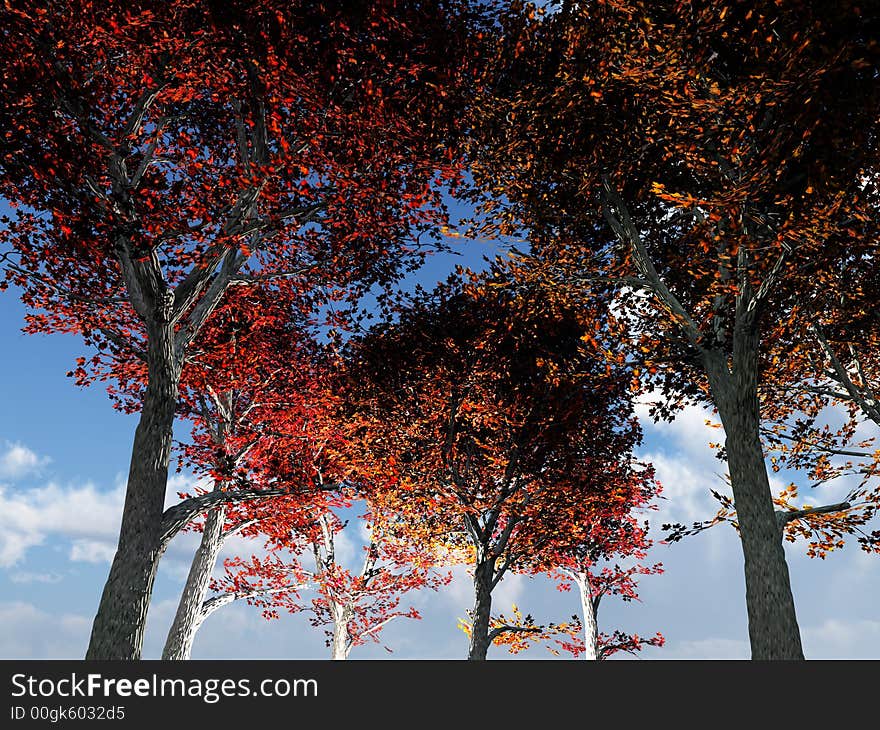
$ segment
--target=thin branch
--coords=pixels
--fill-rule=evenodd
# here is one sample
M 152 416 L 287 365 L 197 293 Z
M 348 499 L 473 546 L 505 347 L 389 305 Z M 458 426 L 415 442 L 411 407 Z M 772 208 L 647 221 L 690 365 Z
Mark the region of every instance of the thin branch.
M 257 499 L 289 495 L 293 493 L 289 488 L 268 488 L 264 489 L 248 488 L 239 488 L 230 490 L 210 492 L 185 499 L 165 510 L 163 514 L 160 544 L 165 547 L 175 535 L 196 517 L 221 504 L 238 503 Z
M 691 344 L 702 352 L 699 328 L 682 304 L 668 288 L 658 273 L 624 202 L 611 183 L 610 178 L 603 176 L 603 214 L 621 242 L 630 246 L 641 273 L 654 293 L 679 322 L 683 332 Z
M 222 535 L 222 539 L 225 540 L 230 537 L 239 533 L 248 527 L 257 523 L 260 522 L 261 518 L 250 518 L 252 519 L 245 520 L 224 531 Z
M 199 614 L 199 625 L 209 616 L 218 609 L 235 601 L 283 592 L 294 591 L 301 589 L 306 588 L 308 584 L 299 584 L 290 586 L 272 587 L 242 591 L 230 591 L 219 594 L 205 600 L 200 608 Z
M 505 626 L 498 627 L 489 632 L 488 636 L 488 640 L 490 644 L 499 636 L 505 633 L 539 633 L 542 629 L 538 627 L 525 627 L 521 626 L 503 625 Z
M 783 249 L 770 271 L 761 284 L 756 293 L 752 296 L 747 305 L 746 310 L 748 319 L 750 324 L 760 315 L 760 308 L 766 300 L 778 280 L 780 271 L 791 249 L 787 244 L 783 243 Z
M 509 553 L 505 558 L 500 568 L 494 571 L 495 574 L 492 580 L 491 586 L 491 590 L 495 590 L 494 589 L 502 579 L 505 574 L 510 566 L 511 559 Z
M 816 515 L 848 511 L 852 506 L 850 502 L 841 502 L 818 507 L 787 511 L 781 510 L 776 510 L 775 514 L 780 532 L 790 522 L 796 520 L 810 517 Z
M 378 631 L 390 622 L 395 619 L 399 617 L 399 615 L 393 615 L 375 624 L 361 633 L 360 638 L 365 637 Z
M 867 452 L 861 452 L 843 449 L 838 449 L 821 445 L 821 444 L 807 441 L 793 437 L 787 434 L 776 432 L 769 429 L 763 428 L 762 432 L 771 439 L 776 438 L 803 445 L 822 452 L 834 455 L 847 456 L 858 458 L 873 458 L 874 454 Z
M 848 373 L 839 360 L 827 339 L 822 328 L 819 324 L 813 323 L 811 327 L 816 336 L 820 346 L 830 361 L 833 371 L 832 377 L 845 389 L 849 397 L 871 420 L 880 425 L 880 411 L 868 401 L 852 381 Z
M 309 272 L 310 268 L 304 267 L 296 270 L 247 275 L 239 275 L 229 278 L 229 286 L 244 285 L 248 285 L 281 279 L 286 279 L 300 276 Z

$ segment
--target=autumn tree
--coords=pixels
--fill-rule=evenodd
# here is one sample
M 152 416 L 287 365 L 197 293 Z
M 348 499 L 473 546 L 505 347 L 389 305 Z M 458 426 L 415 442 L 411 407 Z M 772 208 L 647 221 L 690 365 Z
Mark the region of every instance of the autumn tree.
M 663 573 L 662 563 L 650 564 L 645 563 L 652 542 L 648 537 L 648 523 L 639 521 L 639 511 L 656 507 L 651 502 L 659 493 L 659 485 L 649 479 L 627 485 L 630 491 L 617 493 L 614 498 L 595 506 L 585 522 L 573 525 L 571 537 L 555 552 L 550 551 L 531 566 L 534 574 L 544 574 L 556 580 L 558 589 L 567 592 L 576 586 L 582 611 L 570 621 L 538 624 L 530 614 L 524 615 L 516 605 L 510 615 L 500 614 L 489 620 L 492 631 L 507 627 L 517 631 L 497 632 L 495 642 L 515 654 L 538 644 L 545 644 L 552 653 L 559 654 L 560 650 L 589 661 L 603 660 L 619 652 L 635 654 L 647 646 L 664 646 L 665 640 L 661 634 L 645 637 L 616 630 L 609 634 L 599 630 L 598 613 L 603 599 L 618 597 L 626 602 L 638 600 L 638 576 Z M 464 621 L 461 627 L 469 633 L 473 627 Z
M 256 532 L 254 525 L 264 519 L 283 519 L 291 531 L 309 523 L 311 512 L 324 510 L 332 500 L 332 484 L 324 484 L 325 462 L 321 455 L 334 433 L 322 415 L 332 410 L 334 398 L 327 384 L 327 374 L 321 351 L 289 292 L 244 286 L 230 292 L 193 345 L 190 364 L 181 383 L 181 411 L 194 423 L 190 442 L 181 445 L 180 462 L 213 487 L 208 494 L 223 500 L 208 511 L 198 526 L 201 535 L 163 651 L 163 659 L 188 659 L 196 630 L 206 616 L 204 605 L 220 551 L 230 535 Z M 209 604 L 214 611 L 222 603 L 217 599 Z
M 213 583 L 214 595 L 204 602 L 205 616 L 217 606 L 242 598 L 261 608 L 266 619 L 278 618 L 281 611 L 306 614 L 311 625 L 324 630 L 333 661 L 347 659 L 352 649 L 370 641 L 379 642 L 382 630 L 392 621 L 399 618 L 421 619 L 415 607 L 402 607 L 401 602 L 409 591 L 425 589 L 435 590 L 449 581 L 449 575 L 437 570 L 434 557 L 420 545 L 411 541 L 401 523 L 370 508 L 354 518 L 343 519 L 341 515 L 363 506 L 340 499 L 324 511 L 310 510 L 310 520 L 296 524 L 279 512 L 271 522 L 256 522 L 256 535 L 264 538 L 269 552 L 266 556 L 238 557 L 225 561 L 225 574 Z M 359 563 L 354 569 L 346 566 L 345 556 L 340 554 L 340 537 L 346 535 L 349 542 L 360 545 L 362 529 L 368 535 Z M 302 592 L 315 595 L 309 602 Z
M 645 563 L 652 542 L 648 536 L 648 524 L 639 521 L 638 512 L 652 506 L 651 502 L 659 491 L 659 484 L 645 480 L 619 499 L 604 506 L 582 530 L 580 539 L 558 555 L 555 572 L 561 590 L 570 590 L 573 585 L 577 587 L 581 608 L 580 622 L 583 628 L 583 635 L 561 643 L 563 649 L 589 660 L 605 659 L 617 652 L 637 653 L 645 646 L 663 646 L 664 640 L 661 634 L 646 638 L 616 630 L 611 634 L 600 632 L 598 617 L 600 605 L 604 599 L 617 597 L 627 602 L 638 600 L 638 576 L 663 573 L 662 563 L 650 564 Z
M 870 255 L 873 189 L 875 185 L 878 93 L 876 17 L 860 3 L 691 1 L 599 0 L 555 3 L 549 13 L 515 2 L 503 16 L 480 102 L 474 106 L 472 168 L 481 194 L 489 199 L 496 229 L 526 228 L 530 234 L 530 276 L 552 281 L 576 300 L 603 286 L 618 286 L 618 303 L 640 332 L 631 351 L 654 388 L 663 396 L 655 414 L 667 418 L 684 402 L 699 401 L 716 408 L 724 428 L 724 448 L 743 547 L 750 640 L 754 659 L 803 657 L 791 587 L 761 441 L 761 400 L 768 361 L 788 362 L 793 335 L 814 312 L 815 295 L 852 259 Z
M 485 660 L 490 644 L 503 633 L 522 630 L 513 626 L 491 628 L 492 592 L 509 572 L 527 571 L 551 552 L 571 542 L 601 504 L 625 497 L 630 487 L 651 479 L 650 469 L 637 467 L 631 453 L 641 436 L 629 400 L 632 373 L 618 365 L 612 339 L 607 336 L 614 322 L 599 311 L 589 318 L 549 290 L 516 289 L 499 276 L 491 276 L 483 282 L 471 283 L 453 278 L 430 293 L 421 293 L 395 322 L 382 325 L 350 344 L 348 358 L 353 380 L 349 439 L 362 444 L 363 462 L 381 473 L 394 475 L 396 482 L 375 497 L 384 504 L 392 504 L 410 525 L 411 539 L 433 547 L 437 557 L 467 562 L 473 572 L 474 601 L 469 659 Z
M 397 610 L 403 593 L 414 588 L 439 585 L 442 579 L 431 572 L 427 561 L 415 548 L 392 538 L 389 525 L 371 524 L 372 538 L 359 573 L 349 570 L 336 557 L 337 538 L 345 528 L 348 536 L 364 522 L 356 519 L 350 527 L 333 512 L 352 506 L 346 495 L 357 494 L 354 485 L 343 485 L 338 457 L 347 451 L 334 424 L 343 401 L 335 389 L 332 349 L 317 343 L 302 316 L 297 317 L 291 298 L 280 291 L 249 287 L 232 291 L 194 345 L 192 362 L 184 377 L 181 397 L 185 413 L 194 423 L 192 441 L 182 445 L 181 462 L 214 484 L 212 496 L 219 490 L 228 498 L 210 510 L 196 527 L 202 533 L 163 652 L 163 659 L 189 659 L 197 630 L 217 609 L 240 599 L 262 607 L 267 617 L 277 617 L 279 610 L 310 613 L 313 626 L 329 625 L 334 659 L 346 658 L 353 647 L 378 636 L 385 625 L 398 616 L 418 617 L 414 609 Z M 268 549 L 267 555 L 227 560 L 223 577 L 212 579 L 223 544 L 233 535 L 243 536 Z M 303 592 L 318 596 L 310 602 L 303 600 Z
M 785 486 L 773 496 L 779 538 L 790 543 L 806 542 L 806 556 L 824 558 L 831 552 L 842 549 L 852 537 L 867 553 L 877 552 L 880 545 L 880 531 L 869 529 L 880 502 L 880 488 L 876 482 L 880 456 L 871 428 L 873 422 L 854 400 L 830 378 L 834 366 L 822 351 L 823 343 L 804 339 L 790 350 L 789 361 L 770 368 L 761 394 L 762 436 L 770 467 L 776 479 L 786 480 Z M 688 524 L 664 524 L 670 543 L 698 534 L 717 525 L 727 523 L 739 530 L 737 511 L 733 500 L 721 491 L 712 489 L 712 495 L 719 504 L 713 517 Z M 723 459 L 723 445 L 710 443 L 719 453 Z M 835 497 L 815 495 L 831 491 L 838 493 Z M 809 323 L 810 330 L 815 331 L 815 323 Z M 792 371 L 793 360 L 798 362 Z
M 273 594 L 289 594 L 305 588 L 307 584 L 296 581 L 293 573 L 287 573 L 283 582 L 273 582 L 226 591 L 216 594 L 210 590 L 215 580 L 213 576 L 223 546 L 232 536 L 239 535 L 253 538 L 260 516 L 283 515 L 290 525 L 305 525 L 306 509 L 312 514 L 316 506 L 305 503 L 301 494 L 294 497 L 262 498 L 246 518 L 228 514 L 230 510 L 224 506 L 216 507 L 207 512 L 203 521 L 195 526 L 203 535 L 191 563 L 174 618 L 167 634 L 161 658 L 165 660 L 189 660 L 197 632 L 207 618 L 220 608 L 236 600 L 249 600 Z
M 101 354 L 142 359 L 147 375 L 133 447 L 118 547 L 95 619 L 87 657 L 133 659 L 140 657 L 146 615 L 162 544 L 162 512 L 179 384 L 193 344 L 230 287 L 254 278 L 285 279 L 305 300 L 330 302 L 352 297 L 368 286 L 388 284 L 403 269 L 415 263 L 443 216 L 438 180 L 455 177 L 454 128 L 461 78 L 458 63 L 468 11 L 455 2 L 402 3 L 394 0 L 338 5 L 254 0 L 225 3 L 134 1 L 126 4 L 16 0 L 0 9 L 0 52 L 6 60 L 0 83 L 0 194 L 15 210 L 4 219 L 2 236 L 6 281 L 16 285 L 28 310 L 26 332 L 76 332 Z
M 762 405 L 769 419 L 764 429 L 774 471 L 795 469 L 806 475 L 810 486 L 846 484 L 845 499 L 834 504 L 802 505 L 805 489 L 792 482 L 777 499 L 779 518 L 785 520 L 785 536 L 791 540 L 802 538 L 809 540 L 808 554 L 823 557 L 830 551 L 843 547 L 848 536 L 854 535 L 864 551 L 880 551 L 880 531 L 868 528 L 880 504 L 880 486 L 876 485 L 880 466 L 880 450 L 873 434 L 880 425 L 877 396 L 880 377 L 876 355 L 878 336 L 875 288 L 877 257 L 863 252 L 843 261 L 838 271 L 814 292 L 798 341 L 791 344 L 791 359 L 797 358 L 800 379 L 777 374 Z M 876 240 L 873 219 L 851 219 L 852 234 Z M 862 192 L 876 211 L 878 190 L 865 178 Z
M 876 484 L 880 455 L 872 431 L 880 422 L 873 400 L 878 381 L 876 364 L 872 356 L 877 338 L 873 280 L 876 276 L 876 259 L 868 249 L 843 259 L 803 301 L 802 316 L 777 333 L 782 340 L 774 345 L 777 351 L 785 351 L 784 359 L 775 353 L 764 359 L 764 380 L 760 393 L 762 434 L 772 471 L 790 482 L 773 498 L 781 537 L 790 542 L 805 541 L 807 556 L 823 558 L 846 545 L 851 536 L 867 552 L 877 552 L 880 547 L 880 531 L 869 529 L 880 502 L 880 487 Z M 673 525 L 672 539 L 696 533 L 723 522 L 737 523 L 735 506 L 725 495 L 715 493 L 720 508 L 711 519 L 689 525 Z M 876 238 L 875 221 L 858 211 L 849 221 L 848 234 Z M 877 191 L 866 176 L 861 185 L 861 194 L 876 208 Z M 836 501 L 813 496 L 818 487 L 837 490 Z

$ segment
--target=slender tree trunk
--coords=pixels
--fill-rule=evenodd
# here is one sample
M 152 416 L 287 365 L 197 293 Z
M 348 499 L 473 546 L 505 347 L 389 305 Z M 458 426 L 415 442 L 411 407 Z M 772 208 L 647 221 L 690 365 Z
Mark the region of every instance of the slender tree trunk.
M 781 543 L 760 436 L 760 411 L 757 393 L 757 336 L 753 335 L 735 349 L 733 373 L 717 367 L 709 376 L 713 397 L 725 430 L 725 446 L 743 552 L 750 640 L 753 659 L 804 659 L 784 549 Z
M 597 661 L 600 657 L 598 635 L 597 610 L 592 598 L 589 577 L 585 572 L 578 572 L 575 579 L 579 589 L 582 609 L 585 649 L 585 660 Z
M 338 611 L 334 620 L 334 624 L 331 648 L 331 656 L 332 660 L 347 660 L 350 650 L 348 631 L 348 624 L 351 614 L 349 609 L 345 608 Z
M 180 372 L 174 357 L 172 328 L 165 318 L 162 323 L 148 328 L 148 382 L 138 425 L 135 433 L 118 545 L 94 620 L 86 659 L 136 660 L 141 657 L 145 625 L 158 563 L 163 548 L 161 544 L 161 527 Z
M 486 660 L 489 648 L 489 630 L 492 601 L 492 582 L 494 570 L 493 561 L 484 560 L 477 563 L 474 574 L 474 597 L 473 620 L 468 659 L 473 660 Z
M 165 660 L 190 660 L 192 647 L 197 630 L 202 621 L 202 608 L 223 542 L 223 532 L 226 510 L 225 505 L 209 512 L 206 518 L 199 547 L 194 556 L 172 625 L 168 634 L 162 656 Z

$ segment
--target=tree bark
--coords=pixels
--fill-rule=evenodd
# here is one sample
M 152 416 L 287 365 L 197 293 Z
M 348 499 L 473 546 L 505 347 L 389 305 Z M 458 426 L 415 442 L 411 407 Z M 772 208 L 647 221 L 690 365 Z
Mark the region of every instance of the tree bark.
M 331 656 L 332 660 L 345 660 L 349 657 L 350 649 L 348 630 L 348 623 L 351 614 L 349 609 L 346 608 L 339 611 L 334 618 L 334 624 L 331 648 Z
M 733 372 L 728 371 L 726 363 L 710 368 L 709 376 L 713 399 L 725 430 L 725 446 L 743 552 L 750 641 L 753 659 L 804 659 L 784 549 L 779 538 L 779 532 L 760 435 L 760 410 L 757 392 L 758 348 L 757 335 L 747 336 L 740 334 L 741 342 L 734 348 Z
M 489 631 L 492 601 L 492 585 L 494 570 L 494 560 L 482 560 L 477 563 L 474 574 L 474 597 L 473 620 L 468 659 L 473 660 L 486 660 L 490 644 Z
M 173 331 L 168 317 L 163 317 L 161 323 L 148 327 L 148 383 L 134 439 L 118 545 L 94 620 L 86 659 L 137 660 L 141 657 L 145 625 L 158 563 L 163 549 L 161 534 L 163 511 L 180 374 L 180 367 L 176 364 L 173 349 Z
M 760 408 L 757 389 L 761 315 L 773 278 L 770 274 L 756 293 L 752 288 L 747 253 L 741 247 L 736 266 L 737 290 L 730 355 L 726 349 L 708 346 L 696 321 L 670 290 L 657 271 L 624 202 L 605 175 L 603 182 L 606 218 L 620 240 L 632 250 L 640 276 L 678 325 L 691 347 L 697 350 L 708 377 L 711 394 L 725 429 L 727 458 L 745 562 L 746 599 L 753 659 L 804 659 L 784 550 L 781 544 L 760 437 Z M 724 328 L 714 333 L 714 340 L 725 341 L 729 338 Z
M 600 659 L 598 636 L 597 609 L 592 597 L 589 576 L 584 572 L 578 572 L 575 579 L 579 589 L 582 609 L 585 651 L 585 660 L 596 661 Z
M 226 508 L 222 505 L 207 514 L 199 547 L 193 559 L 179 603 L 174 620 L 168 634 L 162 656 L 166 660 L 189 660 L 196 632 L 203 620 L 202 610 L 219 552 L 223 544 L 223 529 L 225 520 Z

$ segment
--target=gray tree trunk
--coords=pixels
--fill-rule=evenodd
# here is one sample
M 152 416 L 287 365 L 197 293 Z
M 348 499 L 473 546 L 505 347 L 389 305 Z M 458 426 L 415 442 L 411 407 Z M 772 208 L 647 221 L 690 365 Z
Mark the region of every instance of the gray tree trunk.
M 714 328 L 712 340 L 731 343 L 731 352 L 710 345 L 691 315 L 670 290 L 657 271 L 625 204 L 607 177 L 603 177 L 604 214 L 619 239 L 632 250 L 640 274 L 698 353 L 708 377 L 712 398 L 725 428 L 727 458 L 745 562 L 746 599 L 753 659 L 803 659 L 803 654 L 788 570 L 776 520 L 760 436 L 760 409 L 757 392 L 761 315 L 768 293 L 773 287 L 773 275 L 766 276 L 762 285 L 756 292 L 752 284 L 749 257 L 745 249 L 740 250 L 735 270 L 725 276 L 736 278 L 737 289 L 733 330 L 728 333 L 721 317 Z M 723 302 L 717 302 L 715 314 L 720 315 Z
M 202 608 L 207 595 L 211 578 L 216 565 L 218 555 L 223 544 L 223 532 L 226 510 L 225 505 L 209 512 L 206 518 L 199 547 L 193 559 L 178 606 L 174 620 L 168 634 L 162 656 L 166 660 L 190 660 L 192 647 L 196 633 L 203 619 Z
M 757 335 L 739 333 L 734 352 L 733 373 L 719 366 L 709 369 L 710 388 L 726 434 L 725 446 L 743 552 L 750 641 L 753 659 L 804 659 L 787 564 L 779 532 L 760 435 L 760 408 L 757 394 L 758 342 Z
M 490 630 L 489 631 L 492 602 L 492 583 L 494 575 L 494 560 L 482 560 L 477 563 L 474 573 L 474 597 L 473 620 L 468 659 L 473 660 L 486 660 L 490 642 L 489 638 Z
M 598 635 L 597 608 L 593 601 L 588 575 L 584 572 L 577 572 L 575 576 L 580 595 L 582 609 L 585 649 L 585 660 L 598 661 L 600 657 Z
M 171 302 L 165 304 L 169 310 L 158 325 L 148 326 L 148 383 L 134 439 L 118 545 L 94 620 L 86 659 L 137 660 L 141 657 L 145 625 L 158 563 L 162 553 L 161 528 L 180 372 L 179 366 L 175 364 L 172 328 L 168 322 Z

